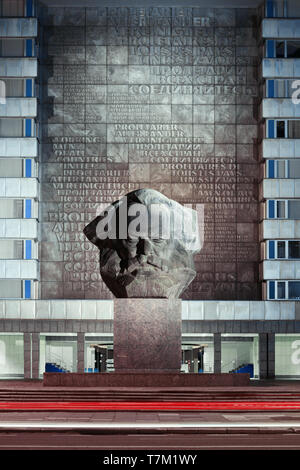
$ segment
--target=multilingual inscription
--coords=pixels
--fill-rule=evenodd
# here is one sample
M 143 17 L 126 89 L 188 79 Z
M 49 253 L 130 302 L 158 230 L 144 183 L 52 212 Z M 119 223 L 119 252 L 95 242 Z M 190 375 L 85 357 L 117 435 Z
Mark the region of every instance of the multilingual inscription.
M 259 254 L 257 229 L 258 211 L 257 187 L 259 170 L 256 158 L 258 133 L 258 56 L 257 31 L 253 23 L 254 11 L 232 9 L 175 8 L 124 8 L 48 9 L 43 18 L 42 30 L 44 39 L 41 55 L 41 87 L 43 104 L 41 118 L 42 163 L 41 168 L 41 298 L 111 298 L 110 294 L 100 277 L 97 251 L 83 236 L 82 229 L 106 205 L 132 190 L 144 187 L 154 188 L 181 203 L 204 204 L 204 225 L 205 237 L 203 249 L 196 257 L 197 277 L 183 296 L 188 299 L 256 299 L 260 297 L 257 278 Z

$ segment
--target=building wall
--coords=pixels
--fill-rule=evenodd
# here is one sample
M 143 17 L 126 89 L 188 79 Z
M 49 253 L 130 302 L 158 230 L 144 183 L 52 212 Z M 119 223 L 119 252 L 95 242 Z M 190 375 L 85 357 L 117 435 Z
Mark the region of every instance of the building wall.
M 300 153 L 300 131 L 297 130 L 300 124 L 299 101 L 300 55 L 299 7 L 298 2 L 288 0 L 284 2 L 274 1 L 266 2 L 265 18 L 262 20 L 261 29 L 263 41 L 264 57 L 262 64 L 262 73 L 264 98 L 262 103 L 263 133 L 264 138 L 262 144 L 261 153 L 264 170 L 264 179 L 261 186 L 260 198 L 264 206 L 260 233 L 264 248 L 262 252 L 265 259 L 261 267 L 261 278 L 264 282 L 263 298 L 273 300 L 300 300 L 300 278 L 299 274 L 300 254 L 300 237 L 297 229 L 300 217 L 300 195 L 298 191 L 300 174 L 298 170 Z
M 82 228 L 95 217 L 100 204 L 106 205 L 136 188 L 153 188 L 181 203 L 204 204 L 204 246 L 196 260 L 197 277 L 183 295 L 187 299 L 261 299 L 258 276 L 259 249 L 258 234 L 258 189 L 259 167 L 257 159 L 258 125 L 258 69 L 259 61 L 257 19 L 257 9 L 142 8 L 110 8 L 42 9 L 40 13 L 40 65 L 41 108 L 40 115 L 41 160 L 40 174 L 41 190 L 40 298 L 112 298 L 100 277 L 97 250 L 82 235 Z
M 19 298 L 23 299 L 36 298 L 38 294 L 37 285 L 39 273 L 37 241 L 38 235 L 38 205 L 39 191 L 38 172 L 37 111 L 36 78 L 38 73 L 37 62 L 37 45 L 38 23 L 33 0 L 1 0 L 0 5 L 0 298 Z

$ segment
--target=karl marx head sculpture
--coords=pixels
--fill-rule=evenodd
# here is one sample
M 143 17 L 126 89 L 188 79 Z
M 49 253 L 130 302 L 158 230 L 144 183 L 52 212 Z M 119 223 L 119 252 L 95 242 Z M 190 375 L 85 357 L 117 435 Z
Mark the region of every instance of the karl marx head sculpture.
M 132 192 L 111 204 L 103 212 L 84 228 L 84 233 L 89 240 L 100 249 L 100 272 L 103 280 L 114 295 L 119 298 L 137 297 L 142 298 L 178 298 L 194 278 L 196 274 L 193 261 L 193 255 L 200 250 L 199 234 L 196 211 L 185 207 L 154 190 L 148 189 L 140 189 Z

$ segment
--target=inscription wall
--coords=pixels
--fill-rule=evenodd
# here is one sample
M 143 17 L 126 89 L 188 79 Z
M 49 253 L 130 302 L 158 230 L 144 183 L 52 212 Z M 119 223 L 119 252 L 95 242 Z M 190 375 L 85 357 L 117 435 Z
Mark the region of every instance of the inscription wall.
M 97 215 L 100 204 L 108 204 L 136 188 L 152 188 L 181 203 L 204 204 L 205 228 L 203 249 L 196 257 L 197 276 L 183 295 L 183 299 L 259 299 L 258 269 L 259 251 L 257 223 L 258 219 L 258 190 L 259 168 L 257 158 L 258 120 L 258 33 L 256 27 L 256 10 L 240 9 L 164 8 L 66 8 L 44 9 L 41 16 L 40 83 L 41 102 L 40 117 L 41 164 L 40 168 L 41 188 L 40 220 L 41 226 L 40 261 L 41 271 L 40 298 L 112 298 L 111 294 L 101 280 L 98 262 L 98 251 L 82 234 L 83 227 Z

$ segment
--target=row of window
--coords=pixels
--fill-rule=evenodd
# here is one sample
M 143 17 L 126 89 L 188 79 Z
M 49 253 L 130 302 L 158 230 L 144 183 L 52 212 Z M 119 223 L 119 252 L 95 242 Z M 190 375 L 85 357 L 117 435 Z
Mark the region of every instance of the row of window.
M 296 159 L 291 160 L 266 160 L 266 178 L 288 178 L 295 179 L 300 178 L 300 160 Z
M 0 281 L 0 298 L 9 299 L 29 299 L 34 298 L 34 288 L 33 281 L 30 280 L 2 279 Z
M 34 159 L 27 158 L 23 159 L 18 158 L 0 158 L 0 177 L 11 178 L 9 177 L 18 178 L 23 178 L 21 177 L 29 178 L 37 176 L 37 164 Z
M 0 16 L 7 17 L 31 17 L 35 15 L 35 0 L 0 0 Z
M 36 244 L 31 240 L 22 240 L 0 239 L 0 260 L 7 260 L 11 259 L 16 260 L 24 259 L 27 260 L 37 258 L 37 248 Z
M 267 0 L 265 6 L 265 14 L 267 18 L 284 17 L 289 17 L 294 18 L 300 17 L 300 3 L 296 0 Z
M 0 97 L 6 98 L 19 97 L 37 97 L 37 87 L 35 83 L 34 79 L 7 79 L 1 78 L 0 83 Z
M 300 40 L 293 40 L 273 39 L 271 40 L 267 40 L 265 46 L 265 57 L 270 58 L 300 58 Z
M 269 240 L 267 244 L 267 259 L 300 259 L 300 240 Z
M 296 120 L 268 119 L 266 127 L 266 138 L 281 138 L 296 139 L 300 139 L 300 119 Z
M 297 92 L 299 85 L 299 80 L 291 79 L 274 79 L 266 81 L 266 90 L 265 94 L 267 98 L 292 98 L 293 93 Z
M 35 39 L 23 39 L 20 38 L 16 39 L 0 39 L 0 57 L 37 57 L 37 47 Z
M 34 119 L 9 118 L 0 118 L 0 137 L 8 137 L 6 138 L 13 137 L 37 137 L 36 130 L 36 123 Z
M 0 219 L 12 219 L 33 218 L 37 218 L 38 210 L 37 202 L 31 199 L 17 199 L 8 198 L 4 199 L 0 199 Z
M 291 281 L 287 280 L 285 281 L 268 281 L 268 300 L 300 300 L 300 281 Z
M 272 219 L 300 219 L 300 200 L 267 200 L 267 218 Z

